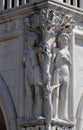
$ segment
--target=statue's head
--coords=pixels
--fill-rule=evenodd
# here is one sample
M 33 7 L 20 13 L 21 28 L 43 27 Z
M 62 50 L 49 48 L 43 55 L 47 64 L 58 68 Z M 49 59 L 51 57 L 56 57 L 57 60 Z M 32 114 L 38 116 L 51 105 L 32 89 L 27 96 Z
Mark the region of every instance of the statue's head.
M 39 36 L 36 34 L 38 33 L 36 33 L 32 31 L 28 33 L 27 37 L 26 41 L 27 39 L 27 43 L 28 47 L 33 47 L 38 45 L 36 44 L 38 44 L 40 40 L 39 41 Z
M 66 33 L 62 33 L 58 35 L 57 39 L 57 43 L 60 48 L 62 48 L 66 46 L 68 46 L 69 40 L 70 39 L 68 34 Z

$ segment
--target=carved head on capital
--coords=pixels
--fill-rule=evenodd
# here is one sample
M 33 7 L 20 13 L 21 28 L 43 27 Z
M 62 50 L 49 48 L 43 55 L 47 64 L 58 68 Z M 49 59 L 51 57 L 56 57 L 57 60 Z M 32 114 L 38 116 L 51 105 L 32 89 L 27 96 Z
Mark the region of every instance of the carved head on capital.
M 23 22 L 26 27 L 30 27 L 30 16 L 28 15 L 23 18 Z

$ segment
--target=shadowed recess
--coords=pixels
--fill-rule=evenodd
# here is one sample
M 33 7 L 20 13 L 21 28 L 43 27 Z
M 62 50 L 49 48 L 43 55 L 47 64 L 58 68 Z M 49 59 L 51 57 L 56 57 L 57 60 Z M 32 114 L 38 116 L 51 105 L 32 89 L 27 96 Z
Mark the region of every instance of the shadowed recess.
M 6 127 L 3 115 L 1 108 L 0 109 L 0 130 L 6 130 Z

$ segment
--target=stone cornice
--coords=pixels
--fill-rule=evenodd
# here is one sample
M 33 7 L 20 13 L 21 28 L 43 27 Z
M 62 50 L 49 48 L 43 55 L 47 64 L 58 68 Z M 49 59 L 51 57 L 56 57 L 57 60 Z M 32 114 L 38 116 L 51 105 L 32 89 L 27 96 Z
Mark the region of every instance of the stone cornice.
M 56 0 L 49 0 L 48 3 L 49 7 L 56 8 L 58 10 L 60 10 L 68 14 L 73 14 L 71 15 L 78 19 L 80 18 L 80 20 L 83 20 L 82 15 L 83 17 L 83 9 L 72 6 L 65 3 L 54 1 Z
M 5 21 L 11 21 L 9 20 L 15 19 L 22 16 L 24 14 L 30 12 L 39 11 L 37 10 L 43 7 L 47 7 L 50 8 L 54 9 L 53 8 L 57 10 L 62 10 L 68 14 L 72 14 L 75 18 L 76 16 L 76 19 L 80 19 L 82 22 L 83 19 L 82 15 L 83 17 L 83 10 L 69 5 L 59 2 L 58 2 L 54 0 L 43 0 L 39 2 L 34 4 L 28 4 L 17 7 L 11 9 L 0 11 L 0 23 L 4 22 Z
M 11 9 L 5 10 L 0 12 L 0 33 L 9 32 L 13 30 L 15 30 L 19 28 L 20 26 L 22 29 L 23 25 L 23 19 L 26 15 L 30 14 L 34 14 L 34 12 L 37 12 L 38 13 L 40 9 L 45 8 L 49 8 L 53 10 L 60 11 L 66 14 L 71 15 L 72 15 L 73 19 L 76 21 L 75 24 L 75 28 L 79 30 L 83 31 L 83 10 L 68 5 L 63 3 L 57 2 L 54 0 L 43 0 L 35 4 L 28 4 L 17 7 Z

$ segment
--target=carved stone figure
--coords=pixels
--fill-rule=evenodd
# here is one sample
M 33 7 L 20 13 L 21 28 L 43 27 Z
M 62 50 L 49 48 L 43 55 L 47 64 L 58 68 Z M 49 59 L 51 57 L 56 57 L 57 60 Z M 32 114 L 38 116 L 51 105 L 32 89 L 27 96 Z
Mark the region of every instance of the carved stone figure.
M 28 48 L 26 48 L 24 53 L 25 53 L 23 60 L 23 65 L 25 68 L 25 85 L 27 102 L 26 103 L 26 116 L 29 118 L 39 118 L 37 117 L 41 116 L 42 103 L 41 92 L 41 83 L 42 85 L 41 73 L 40 75 L 41 71 L 39 65 L 38 58 L 37 56 L 38 50 L 37 46 L 39 42 L 39 38 L 37 34 L 34 32 L 29 32 L 27 38 L 27 44 L 26 42 L 27 47 Z
M 44 114 L 48 128 L 49 129 L 50 129 L 50 125 L 52 120 L 52 116 L 54 118 L 58 118 L 59 104 L 59 97 L 62 92 L 62 89 L 60 89 L 61 91 L 61 93 L 59 93 L 59 87 L 63 86 L 63 90 L 65 85 L 62 85 L 61 82 L 65 81 L 64 82 L 63 84 L 68 83 L 69 81 L 69 78 L 68 80 L 68 82 L 66 82 L 65 77 L 66 77 L 65 75 L 64 79 L 60 80 L 60 75 L 61 71 L 63 71 L 61 66 L 63 66 L 62 61 L 58 61 L 59 53 L 61 51 L 62 47 L 62 45 L 66 43 L 62 39 L 61 44 L 61 45 L 57 47 L 54 46 L 56 46 L 55 39 L 56 39 L 55 34 L 55 30 L 61 32 L 59 31 L 63 31 L 60 29 L 64 29 L 66 24 L 68 23 L 68 19 L 69 19 L 70 22 L 70 18 L 67 19 L 66 18 L 64 15 L 59 12 L 54 12 L 51 10 L 49 10 L 45 9 L 41 11 L 42 20 L 41 21 L 43 37 L 42 50 L 43 50 L 42 53 L 43 56 L 42 61 L 43 59 L 42 64 L 43 79 L 44 89 L 43 87 L 44 99 Z M 52 79 L 51 66 L 52 62 L 54 62 L 54 58 L 56 59 L 55 62 L 55 67 L 57 63 L 61 65 L 59 69 L 58 65 L 55 69 L 54 75 L 54 80 L 52 83 Z M 52 98 L 52 93 L 56 92 L 53 95 L 54 96 L 55 94 L 55 98 L 54 97 L 52 102 Z M 65 72 L 63 72 L 62 75 L 63 78 Z M 63 47 L 65 54 L 65 46 Z M 54 49 L 52 48 L 55 48 L 55 52 L 54 54 Z M 63 103 L 65 107 L 65 105 L 67 103 Z M 65 43 L 62 44 L 62 41 Z M 57 71 L 60 70 L 60 73 Z M 66 63 L 64 63 L 65 65 L 66 67 Z M 68 79 L 69 77 L 69 73 L 68 75 Z M 62 108 L 64 109 L 66 107 Z M 58 24 L 57 26 L 55 25 Z M 64 69 L 65 71 L 65 66 Z M 65 110 L 61 110 L 63 111 Z M 64 57 L 64 54 L 63 55 Z M 61 63 L 58 63 L 59 62 Z M 68 68 L 68 65 L 67 66 Z M 69 69 L 68 70 L 69 72 Z M 68 94 L 68 91 L 67 92 Z
M 52 118 L 53 116 L 53 112 L 52 97 L 52 93 L 54 89 L 60 86 L 60 83 L 56 85 L 52 86 L 52 78 L 51 67 L 51 63 L 54 62 L 55 55 L 56 55 L 53 50 L 54 50 L 54 49 L 56 45 L 55 41 L 56 37 L 55 38 L 55 33 L 52 27 L 45 26 L 47 27 L 45 29 L 44 27 L 43 34 L 43 42 L 41 46 L 41 50 L 40 55 L 41 53 L 40 57 L 41 55 L 40 60 L 42 65 L 41 69 L 42 67 L 43 82 L 43 96 L 44 108 L 43 110 L 46 123 L 47 130 L 50 130 Z
M 44 8 L 34 14 L 28 15 L 30 16 L 25 17 L 24 22 L 25 39 L 27 40 L 26 44 L 25 55 L 23 59 L 23 63 L 25 70 L 25 78 L 26 98 L 26 112 L 25 114 L 28 119 L 36 119 L 37 123 L 42 120 L 43 121 L 45 121 L 46 130 L 50 130 L 53 122 L 53 120 L 55 125 L 56 121 L 58 124 L 61 118 L 63 123 L 66 122 L 62 120 L 68 120 L 67 116 L 64 114 L 68 113 L 66 108 L 68 101 L 67 102 L 68 97 L 69 79 L 70 72 L 69 71 L 69 67 L 71 63 L 71 59 L 70 54 L 68 48 L 69 41 L 69 37 L 68 33 L 70 33 L 72 29 L 71 25 L 72 25 L 73 22 L 71 16 L 67 15 L 60 11 L 54 11 L 50 9 L 46 8 Z M 28 35 L 27 36 L 28 29 L 29 31 Z M 41 35 L 41 38 L 38 36 Z
M 71 59 L 70 54 L 68 50 L 69 39 L 69 35 L 66 33 L 61 33 L 57 38 L 58 46 L 59 50 L 56 56 L 55 63 L 55 68 L 54 77 L 54 81 L 56 85 L 63 81 L 63 83 L 60 87 L 56 88 L 55 92 L 54 101 L 56 103 L 52 104 L 54 105 L 53 108 L 55 111 L 54 116 L 53 114 L 53 118 L 57 119 L 60 118 L 63 120 L 68 120 L 66 116 L 66 111 L 67 113 L 66 109 L 67 105 L 68 94 L 69 82 L 69 67 L 71 63 Z

